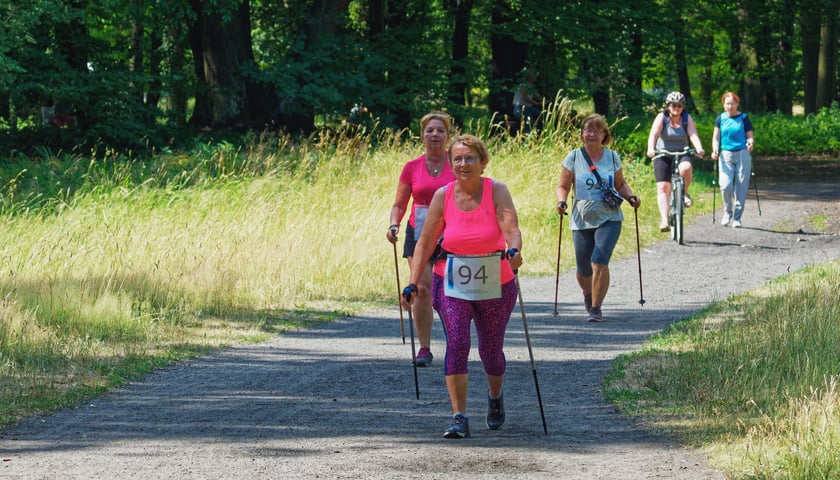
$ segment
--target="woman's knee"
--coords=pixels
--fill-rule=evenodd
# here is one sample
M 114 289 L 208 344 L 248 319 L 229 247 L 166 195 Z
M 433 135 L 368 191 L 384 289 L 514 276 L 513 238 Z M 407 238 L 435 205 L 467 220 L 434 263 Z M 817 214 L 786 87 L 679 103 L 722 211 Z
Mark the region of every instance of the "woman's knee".
M 687 187 L 692 180 L 693 176 L 693 170 L 691 164 L 685 161 L 680 167 L 680 175 L 683 179 Z
M 577 275 L 583 278 L 588 278 L 592 276 L 593 272 L 591 266 L 591 254 L 586 259 L 582 258 L 578 259 L 576 267 L 576 271 Z
M 602 274 L 606 272 L 609 272 L 609 267 L 607 264 L 597 263 L 592 263 L 591 266 L 592 266 L 593 274 Z

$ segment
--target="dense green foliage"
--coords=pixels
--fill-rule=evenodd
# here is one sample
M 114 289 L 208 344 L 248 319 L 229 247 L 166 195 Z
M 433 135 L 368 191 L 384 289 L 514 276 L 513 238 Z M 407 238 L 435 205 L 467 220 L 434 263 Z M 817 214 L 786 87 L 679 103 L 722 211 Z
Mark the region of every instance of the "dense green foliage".
M 647 114 L 660 105 L 665 92 L 677 89 L 687 93 L 692 112 L 707 114 L 718 110 L 722 91 L 739 91 L 745 112 L 791 114 L 796 104 L 811 114 L 837 100 L 838 0 L 771 2 L 744 0 L 737 2 L 662 0 L 653 1 L 453 0 L 434 2 L 411 0 L 309 0 L 298 2 L 255 0 L 117 2 L 113 0 L 0 0 L 0 152 L 34 152 L 40 146 L 65 150 L 115 147 L 121 151 L 186 146 L 197 128 L 310 132 L 317 128 L 335 128 L 345 122 L 380 128 L 405 129 L 431 108 L 450 111 L 461 125 L 511 114 L 511 98 L 525 68 L 537 73 L 537 88 L 550 100 L 557 94 L 590 102 L 594 110 L 611 116 Z

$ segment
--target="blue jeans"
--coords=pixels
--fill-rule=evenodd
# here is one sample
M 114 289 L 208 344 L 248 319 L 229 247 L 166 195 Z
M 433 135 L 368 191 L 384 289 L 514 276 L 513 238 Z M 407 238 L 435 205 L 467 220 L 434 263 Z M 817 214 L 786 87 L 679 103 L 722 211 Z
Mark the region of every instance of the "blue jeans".
M 719 159 L 719 182 L 725 213 L 735 220 L 740 221 L 743 211 L 750 183 L 752 164 L 751 154 L 747 149 L 736 151 L 721 151 Z

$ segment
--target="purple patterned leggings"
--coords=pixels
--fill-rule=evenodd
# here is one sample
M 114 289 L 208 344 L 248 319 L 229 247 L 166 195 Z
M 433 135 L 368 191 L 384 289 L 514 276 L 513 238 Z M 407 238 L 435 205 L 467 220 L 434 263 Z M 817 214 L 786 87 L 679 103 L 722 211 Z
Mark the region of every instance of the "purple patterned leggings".
M 514 279 L 502 285 L 502 298 L 477 301 L 471 301 L 455 298 L 446 297 L 443 292 L 443 277 L 435 274 L 432 287 L 434 307 L 440 314 L 446 338 L 445 375 L 468 374 L 468 358 L 471 347 L 470 324 L 474 319 L 478 346 L 478 350 L 486 375 L 500 376 L 505 373 L 506 361 L 503 349 L 506 328 L 517 299 L 517 287 Z

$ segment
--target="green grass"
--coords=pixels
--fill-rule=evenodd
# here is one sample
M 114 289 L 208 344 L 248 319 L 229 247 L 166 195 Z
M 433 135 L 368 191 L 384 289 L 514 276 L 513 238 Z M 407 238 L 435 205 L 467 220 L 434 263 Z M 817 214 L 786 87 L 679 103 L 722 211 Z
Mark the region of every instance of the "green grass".
M 828 230 L 830 226 L 828 222 L 829 218 L 825 215 L 813 215 L 806 218 L 809 223 L 814 226 L 815 230 L 820 232 L 824 232 Z
M 837 386 L 840 330 L 840 303 L 840 261 L 832 261 L 770 282 L 763 288 L 714 304 L 692 318 L 675 324 L 647 344 L 641 351 L 621 357 L 614 364 L 605 381 L 605 397 L 622 410 L 707 451 L 713 465 L 729 472 L 736 478 L 837 478 L 840 471 L 840 391 Z

